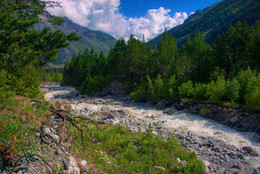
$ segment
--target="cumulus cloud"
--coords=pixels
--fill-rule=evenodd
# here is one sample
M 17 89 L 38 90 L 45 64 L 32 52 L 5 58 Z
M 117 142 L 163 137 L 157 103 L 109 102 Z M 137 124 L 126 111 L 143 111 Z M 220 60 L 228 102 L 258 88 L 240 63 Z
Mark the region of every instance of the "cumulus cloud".
M 52 14 L 59 16 L 66 16 L 74 22 L 78 24 L 94 30 L 99 30 L 107 33 L 117 38 L 122 38 L 126 39 L 132 34 L 137 38 L 141 40 L 144 34 L 146 41 L 155 37 L 164 31 L 165 28 L 169 29 L 184 22 L 188 16 L 186 12 L 176 12 L 174 16 L 170 16 L 169 14 L 172 10 L 161 7 L 158 9 L 150 9 L 145 16 L 137 18 L 128 18 L 119 12 L 120 0 L 57 0 L 61 2 L 62 8 L 48 9 Z

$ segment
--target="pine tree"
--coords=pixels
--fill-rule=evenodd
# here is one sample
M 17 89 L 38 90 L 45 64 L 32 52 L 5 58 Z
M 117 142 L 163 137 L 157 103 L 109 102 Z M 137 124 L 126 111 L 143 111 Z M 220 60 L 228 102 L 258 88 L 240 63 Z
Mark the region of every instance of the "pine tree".
M 60 4 L 50 1 L 46 1 L 36 0 L 32 1 L 24 0 L 15 1 L 11 0 L 0 1 L 0 51 L 1 58 L 0 61 L 0 69 L 4 69 L 10 76 L 9 84 L 12 90 L 15 90 L 17 94 L 33 97 L 31 94 L 35 94 L 36 93 L 27 94 L 26 89 L 22 89 L 18 82 L 23 81 L 25 74 L 28 76 L 34 77 L 33 80 L 38 80 L 34 73 L 33 69 L 46 64 L 51 61 L 56 61 L 60 49 L 69 45 L 68 41 L 80 39 L 74 33 L 66 35 L 59 30 L 53 32 L 47 27 L 40 31 L 33 30 L 33 26 L 41 21 L 39 15 L 46 15 L 49 20 L 48 21 L 53 24 L 61 24 L 62 20 L 49 14 L 44 10 L 48 6 L 56 6 Z M 39 87 L 39 82 L 38 86 L 33 83 L 28 81 L 28 82 L 22 86 L 32 90 Z

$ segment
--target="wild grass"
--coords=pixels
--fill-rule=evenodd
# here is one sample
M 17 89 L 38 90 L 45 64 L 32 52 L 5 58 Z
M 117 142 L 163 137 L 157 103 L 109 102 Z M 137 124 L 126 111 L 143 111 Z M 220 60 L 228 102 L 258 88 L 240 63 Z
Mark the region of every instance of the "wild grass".
M 6 99 L 1 99 L 0 110 L 0 153 L 4 160 L 4 166 L 16 166 L 18 162 L 28 151 L 29 149 L 32 153 L 37 147 L 34 138 L 34 130 L 39 129 L 44 122 L 46 122 L 47 117 L 48 113 L 47 108 L 50 106 L 47 104 L 39 103 L 35 103 L 33 107 L 32 103 L 30 103 L 28 98 L 21 97 L 17 97 L 13 98 L 13 97 Z
M 73 151 L 81 155 L 86 159 L 88 159 L 88 164 L 91 164 L 97 168 L 99 173 L 105 172 L 106 173 L 179 173 L 205 173 L 203 163 L 198 159 L 194 153 L 188 152 L 181 145 L 175 135 L 172 135 L 172 139 L 166 140 L 161 136 L 153 136 L 151 129 L 144 133 L 132 133 L 126 128 L 105 123 L 99 121 L 97 123 L 99 127 L 98 129 L 94 124 L 89 125 L 91 131 L 95 142 L 93 143 L 86 138 L 83 140 L 87 147 L 85 151 L 83 148 L 78 149 L 74 144 Z M 80 134 L 72 125 L 67 125 L 74 136 L 76 145 L 80 146 L 81 141 L 80 138 Z M 177 158 L 187 162 L 187 167 L 178 162 Z M 159 169 L 158 170 L 158 166 L 163 168 Z

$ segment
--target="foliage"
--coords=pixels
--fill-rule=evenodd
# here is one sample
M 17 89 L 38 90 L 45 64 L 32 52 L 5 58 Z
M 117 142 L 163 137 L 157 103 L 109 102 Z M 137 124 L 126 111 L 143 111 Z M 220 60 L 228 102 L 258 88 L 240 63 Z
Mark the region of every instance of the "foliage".
M 192 81 L 188 81 L 184 83 L 182 83 L 182 84 L 179 88 L 179 93 L 180 97 L 191 97 L 193 93 L 194 89 Z
M 132 133 L 125 128 L 119 126 L 115 127 L 112 124 L 97 124 L 101 128 L 99 129 L 93 125 L 89 125 L 91 132 L 92 132 L 96 142 L 95 144 L 90 144 L 89 140 L 85 139 L 84 141 L 87 146 L 87 150 L 81 149 L 78 151 L 75 144 L 73 149 L 83 155 L 96 165 L 99 170 L 109 173 L 204 173 L 204 166 L 202 162 L 198 160 L 195 154 L 184 150 L 177 138 L 173 134 L 171 139 L 165 140 L 161 135 L 153 136 L 151 129 L 143 133 Z M 81 143 L 80 140 L 79 134 L 73 126 L 68 125 L 70 130 L 75 138 L 77 144 Z M 187 162 L 186 168 L 177 162 L 177 158 Z M 165 168 L 165 171 L 161 170 L 157 170 L 155 166 L 159 166 Z
M 62 69 L 60 68 L 43 68 L 45 69 L 40 69 L 39 72 L 39 77 L 41 82 L 54 82 L 61 83 L 63 82 L 63 78 Z
M 159 48 L 150 46 L 147 48 L 143 42 L 136 39 L 131 35 L 127 43 L 123 39 L 119 40 L 114 48 L 111 48 L 109 55 L 106 57 L 102 54 L 98 55 L 92 50 L 86 50 L 85 52 L 73 57 L 71 61 L 65 64 L 63 76 L 65 84 L 70 84 L 80 88 L 82 92 L 91 93 L 95 92 L 108 84 L 110 80 L 116 78 L 123 82 L 125 87 L 134 100 L 145 101 L 149 101 L 155 103 L 165 99 L 171 101 L 178 100 L 186 98 L 192 101 L 207 101 L 219 103 L 231 102 L 238 103 L 244 106 L 257 109 L 258 107 L 259 88 L 257 88 L 259 67 L 258 63 L 254 63 L 257 59 L 258 51 L 255 46 L 258 41 L 258 31 L 260 26 L 258 22 L 250 27 L 244 22 L 239 22 L 233 26 L 230 26 L 226 33 L 218 38 L 213 46 L 207 44 L 204 40 L 203 34 L 197 28 L 193 39 L 188 38 L 186 43 L 178 51 L 174 38 L 168 35 L 166 29 Z
M 43 103 L 38 103 L 33 106 L 32 105 L 27 98 L 19 97 L 4 99 L 0 98 L 0 125 L 1 123 L 0 132 L 0 152 L 3 157 L 5 167 L 6 166 L 16 166 L 22 157 L 26 156 L 26 153 L 30 151 L 32 153 L 37 148 L 37 143 L 34 139 L 34 130 L 38 129 L 47 121 L 46 119 L 48 114 L 47 109 L 50 105 Z
M 202 108 L 200 111 L 200 112 L 202 116 L 206 116 L 207 113 L 209 113 L 209 109 L 207 108 Z
M 194 90 L 192 95 L 195 100 L 199 101 L 203 101 L 207 99 L 207 97 L 208 85 L 206 84 L 196 83 L 194 89 Z
M 4 86 L 9 86 L 9 89 L 19 95 L 34 97 L 38 97 L 40 91 L 39 88 L 40 82 L 39 82 L 36 68 L 46 64 L 51 61 L 56 61 L 60 49 L 69 45 L 68 41 L 80 39 L 74 33 L 66 35 L 59 30 L 50 31 L 50 28 L 46 27 L 38 31 L 32 28 L 33 26 L 41 21 L 40 15 L 46 15 L 49 22 L 55 25 L 60 25 L 63 21 L 59 18 L 51 15 L 44 9 L 49 6 L 54 7 L 60 5 L 52 1 L 44 1 L 38 0 L 30 1 L 24 0 L 16 1 L 6 0 L 4 1 L 0 1 L 0 32 L 0 69 L 5 71 L 7 79 Z

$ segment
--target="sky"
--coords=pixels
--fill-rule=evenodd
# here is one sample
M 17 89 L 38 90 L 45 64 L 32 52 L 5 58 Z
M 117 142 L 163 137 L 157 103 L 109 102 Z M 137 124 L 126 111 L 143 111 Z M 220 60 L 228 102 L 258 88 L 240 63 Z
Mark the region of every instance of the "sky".
M 188 17 L 198 10 L 201 10 L 221 0 L 55 0 L 61 3 L 62 8 L 48 9 L 48 11 L 57 16 L 65 16 L 74 22 L 89 29 L 102 31 L 111 35 L 117 39 L 124 38 L 126 41 L 132 33 L 137 39 L 143 40 L 143 35 L 146 41 L 147 41 L 157 36 L 163 32 L 165 28 L 168 30 L 183 23 Z

